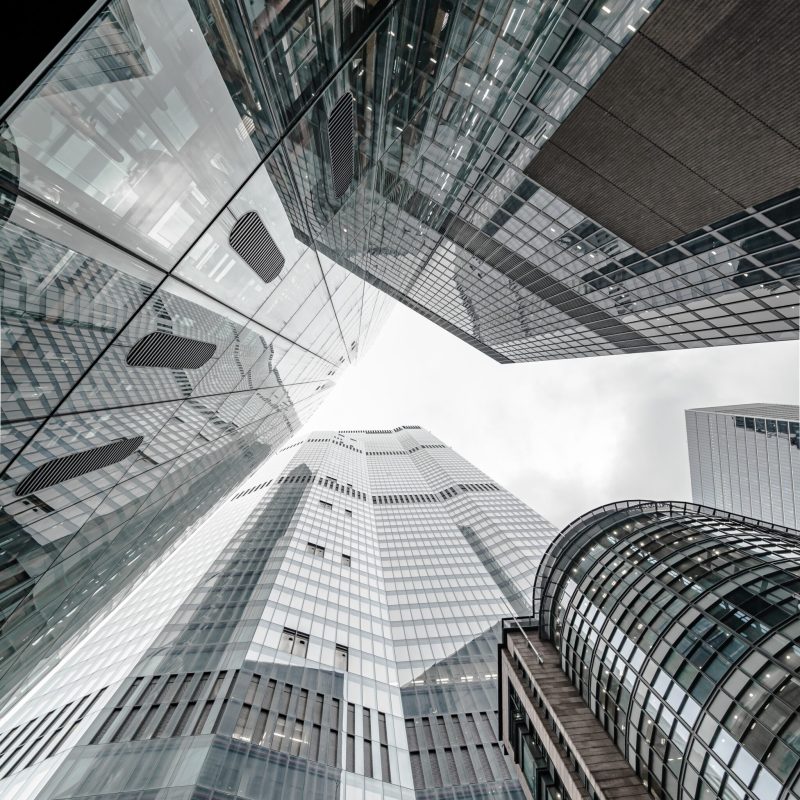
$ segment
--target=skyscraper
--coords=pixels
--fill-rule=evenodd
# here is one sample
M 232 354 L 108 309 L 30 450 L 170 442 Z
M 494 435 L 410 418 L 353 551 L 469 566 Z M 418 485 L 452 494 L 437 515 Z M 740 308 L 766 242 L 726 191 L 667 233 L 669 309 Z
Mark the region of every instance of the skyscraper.
M 698 503 L 793 528 L 800 528 L 800 419 L 797 406 L 772 404 L 745 404 L 686 410 L 686 422 L 693 501 Z
M 12 572 L 0 595 L 0 694 L 78 628 L 291 433 L 377 328 L 385 296 L 395 297 L 502 363 L 797 338 L 800 213 L 795 41 L 800 11 L 792 0 L 728 3 L 722 8 L 643 0 L 428 0 L 220 3 L 215 0 L 111 0 L 97 3 L 21 88 L 0 107 L 0 251 L 4 267 L 5 388 L 0 537 Z M 769 93 L 753 77 L 769 63 Z
M 506 626 L 501 657 L 502 737 L 514 755 L 529 798 L 652 797 L 668 800 L 732 798 L 751 800 L 796 800 L 800 795 L 800 588 L 797 572 L 800 561 L 797 532 L 710 508 L 684 503 L 632 501 L 601 506 L 576 520 L 554 541 L 541 563 L 536 580 L 536 624 L 525 633 L 515 625 Z
M 521 798 L 496 735 L 497 653 L 501 618 L 530 608 L 535 566 L 556 532 L 550 524 L 425 430 L 408 425 L 394 430 L 320 432 L 282 450 L 253 482 L 236 493 L 99 626 L 0 721 L 0 789 L 22 798 L 110 797 L 121 791 L 146 792 L 148 797 L 253 797 Z

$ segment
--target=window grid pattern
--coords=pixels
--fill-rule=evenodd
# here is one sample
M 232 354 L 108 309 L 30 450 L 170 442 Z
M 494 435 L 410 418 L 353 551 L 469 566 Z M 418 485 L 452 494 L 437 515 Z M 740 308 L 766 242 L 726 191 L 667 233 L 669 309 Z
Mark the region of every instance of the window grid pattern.
M 695 502 L 792 528 L 800 528 L 800 425 L 797 406 L 755 406 L 745 406 L 686 410 L 686 419 L 692 486 L 692 497 Z
M 627 507 L 603 509 L 566 529 L 564 546 L 541 577 L 547 633 L 560 653 L 562 668 L 655 798 L 731 796 L 780 800 L 800 797 L 800 628 L 795 611 L 800 597 L 795 566 L 800 558 L 795 535 L 760 523 L 696 506 L 630 503 Z

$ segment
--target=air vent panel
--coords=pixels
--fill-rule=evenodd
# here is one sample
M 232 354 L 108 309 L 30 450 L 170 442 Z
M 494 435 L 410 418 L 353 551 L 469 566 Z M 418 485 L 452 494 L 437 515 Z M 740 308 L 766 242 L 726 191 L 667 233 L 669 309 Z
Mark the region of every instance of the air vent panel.
M 137 437 L 116 439 L 108 444 L 56 458 L 36 468 L 16 487 L 15 496 L 21 496 L 36 492 L 62 482 L 111 465 L 128 457 L 140 447 L 143 441 L 142 435 Z
M 156 331 L 145 336 L 135 343 L 128 353 L 126 359 L 127 365 L 135 367 L 152 367 L 178 369 L 197 369 L 206 364 L 216 351 L 216 345 L 203 341 L 175 335 L 161 331 Z
M 354 99 L 351 93 L 347 92 L 338 99 L 331 110 L 328 117 L 328 130 L 331 174 L 333 183 L 334 193 L 337 198 L 344 196 L 352 183 L 354 170 Z
M 257 213 L 251 211 L 243 215 L 234 225 L 229 236 L 229 243 L 234 250 L 256 273 L 266 284 L 278 277 L 285 263 L 284 257 L 261 220 Z

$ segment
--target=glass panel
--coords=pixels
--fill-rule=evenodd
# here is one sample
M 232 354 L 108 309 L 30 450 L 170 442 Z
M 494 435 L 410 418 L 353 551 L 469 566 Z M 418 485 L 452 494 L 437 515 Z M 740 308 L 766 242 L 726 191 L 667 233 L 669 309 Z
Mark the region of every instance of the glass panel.
M 256 165 L 268 139 L 259 110 L 267 105 L 251 78 L 252 68 L 244 60 L 247 49 L 238 46 L 217 5 L 199 8 L 197 16 L 185 0 L 158 5 L 144 0 L 113 0 L 7 120 L 20 154 L 21 186 L 97 231 L 168 268 L 173 265 Z

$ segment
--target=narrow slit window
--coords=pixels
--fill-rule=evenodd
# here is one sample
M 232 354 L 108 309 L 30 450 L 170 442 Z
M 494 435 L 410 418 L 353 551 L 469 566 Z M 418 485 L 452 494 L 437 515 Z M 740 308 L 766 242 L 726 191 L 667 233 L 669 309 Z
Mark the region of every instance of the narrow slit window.
M 328 117 L 328 131 L 331 175 L 335 197 L 340 198 L 346 194 L 353 180 L 355 148 L 354 131 L 354 98 L 350 92 L 346 92 L 335 103 Z
M 216 351 L 216 345 L 205 341 L 184 337 L 161 331 L 157 331 L 146 335 L 137 341 L 129 351 L 126 358 L 127 366 L 179 369 L 197 369 L 206 364 Z
M 123 460 L 135 452 L 143 442 L 143 436 L 128 438 L 119 438 L 105 445 L 74 453 L 51 460 L 34 469 L 15 489 L 15 496 L 23 496 L 102 468 L 109 466 Z
M 285 259 L 257 213 L 250 211 L 237 220 L 230 232 L 229 241 L 232 248 L 265 283 L 269 283 L 277 278 L 285 264 Z

